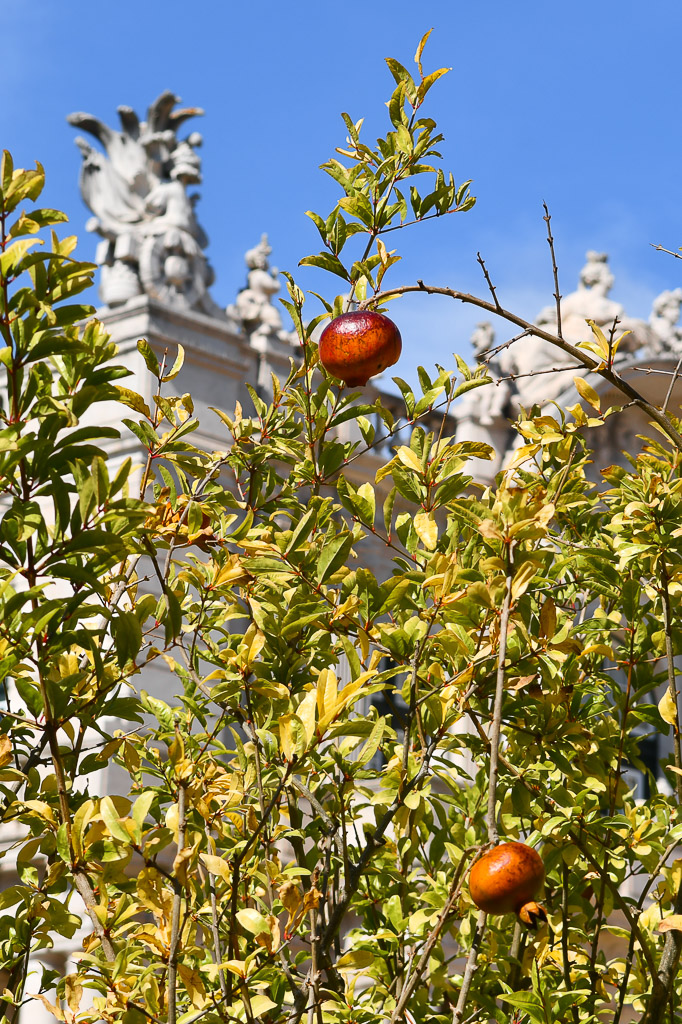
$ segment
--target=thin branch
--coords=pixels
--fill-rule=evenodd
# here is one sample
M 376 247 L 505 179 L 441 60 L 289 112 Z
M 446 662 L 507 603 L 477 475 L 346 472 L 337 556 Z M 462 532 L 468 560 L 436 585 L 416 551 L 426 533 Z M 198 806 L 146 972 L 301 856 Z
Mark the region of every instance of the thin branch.
M 673 251 L 666 248 L 659 244 L 649 243 L 657 251 L 661 251 L 666 253 L 678 259 L 682 259 L 682 254 L 679 252 Z
M 497 297 L 496 291 L 484 261 L 479 251 L 477 253 L 477 261 L 481 267 L 487 284 L 493 298 L 495 305 L 495 310 L 499 312 L 502 308 Z
M 547 239 L 550 250 L 555 290 L 554 295 L 556 304 L 557 326 L 557 337 L 563 341 L 561 313 L 561 295 L 559 290 L 558 269 L 555 256 L 554 241 L 551 230 L 551 216 L 546 202 L 542 202 L 545 213 L 543 219 L 547 226 Z
M 223 960 L 218 923 L 218 915 L 214 876 L 211 872 L 207 871 L 210 895 L 211 911 L 211 929 L 213 944 L 213 956 L 215 965 L 220 965 Z M 222 998 L 227 1001 L 229 995 L 228 988 L 224 970 L 219 968 L 218 974 Z M 206 833 L 209 849 L 214 856 L 216 853 L 215 843 L 211 835 L 208 824 L 206 824 Z
M 387 296 L 419 292 L 427 294 L 441 294 L 500 316 L 531 334 L 557 347 L 575 359 L 583 366 L 589 370 L 597 373 L 615 387 L 658 424 L 678 448 L 682 451 L 682 435 L 673 425 L 670 418 L 649 402 L 616 372 L 574 345 L 506 310 L 469 293 L 447 288 L 428 286 L 421 280 L 415 285 L 405 285 L 379 293 L 361 304 L 361 308 L 382 302 Z
M 182 899 L 182 887 L 176 880 L 176 889 L 173 899 L 171 919 L 171 932 L 169 952 L 168 969 L 167 1001 L 168 1005 L 168 1024 L 176 1024 L 177 1018 L 177 968 L 178 950 L 180 938 L 180 923 Z M 178 785 L 178 796 L 177 800 L 178 816 L 178 834 L 177 845 L 178 855 L 180 855 L 185 845 L 186 813 L 186 789 L 182 779 Z
M 465 851 L 455 872 L 448 897 L 436 922 L 428 937 L 421 955 L 409 978 L 405 982 L 402 991 L 391 1016 L 389 1024 L 395 1024 L 403 1015 L 410 997 L 427 966 L 433 949 L 440 936 L 442 931 L 456 904 L 460 893 L 462 877 L 468 851 Z
M 678 806 L 682 806 L 682 777 L 679 773 L 682 769 L 682 716 L 676 686 L 676 677 L 672 636 L 672 625 L 669 586 L 669 575 L 665 556 L 661 555 L 661 595 L 662 599 L 668 683 L 668 693 L 674 708 L 674 753 L 675 765 L 678 770 L 676 774 L 676 790 Z M 643 1020 L 648 1024 L 655 1024 L 661 1020 L 673 986 L 682 950 L 682 932 L 671 929 L 666 934 L 657 974 L 654 977 L 654 989 Z M 673 915 L 679 915 L 682 911 L 682 886 L 680 886 L 673 902 Z
M 571 991 L 572 987 L 570 971 L 569 946 L 569 920 L 568 903 L 569 881 L 569 867 L 565 862 L 562 866 L 562 901 L 561 908 L 562 912 L 561 933 L 562 966 L 563 970 L 564 984 L 567 992 Z M 576 1004 L 572 1004 L 572 1011 L 574 1022 L 578 1024 L 579 1018 L 579 1012 Z
M 662 412 L 666 414 L 669 401 L 671 397 L 674 385 L 679 375 L 680 368 L 682 365 L 682 356 L 680 356 L 672 376 L 669 386 L 662 408 Z
M 453 1016 L 453 1024 L 460 1024 L 466 1004 L 471 983 L 476 967 L 478 954 L 485 929 L 487 916 L 486 912 L 481 910 L 478 915 L 475 932 L 469 953 L 458 1000 Z
M 513 540 L 508 546 L 508 564 L 505 595 L 500 620 L 500 626 L 495 695 L 492 725 L 490 737 L 490 757 L 488 803 L 486 819 L 489 843 L 494 846 L 499 840 L 496 810 L 496 799 L 499 764 L 499 750 L 504 689 L 507 634 L 512 595 L 513 559 Z

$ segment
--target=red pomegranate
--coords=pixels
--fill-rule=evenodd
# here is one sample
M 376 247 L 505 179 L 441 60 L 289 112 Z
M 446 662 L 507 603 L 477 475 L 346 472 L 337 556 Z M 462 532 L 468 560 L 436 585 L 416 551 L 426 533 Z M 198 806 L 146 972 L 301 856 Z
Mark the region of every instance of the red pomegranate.
M 545 912 L 533 901 L 543 884 L 545 875 L 543 863 L 537 851 L 523 843 L 511 842 L 498 845 L 480 856 L 472 866 L 469 878 L 469 889 L 473 901 L 479 909 L 491 914 L 499 915 L 515 912 L 525 923 L 532 924 L 538 916 L 541 920 Z
M 401 335 L 396 325 L 385 315 L 369 310 L 359 310 L 342 314 L 330 322 L 322 333 L 319 344 L 320 363 L 330 374 L 342 380 L 351 387 L 364 386 L 371 377 L 397 362 L 400 356 L 402 347 Z

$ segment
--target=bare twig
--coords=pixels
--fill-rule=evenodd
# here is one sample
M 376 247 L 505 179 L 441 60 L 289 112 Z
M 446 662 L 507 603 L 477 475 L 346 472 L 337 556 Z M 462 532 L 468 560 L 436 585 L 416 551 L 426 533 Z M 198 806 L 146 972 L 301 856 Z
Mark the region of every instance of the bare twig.
M 678 378 L 680 369 L 682 365 L 682 357 L 681 355 L 673 372 L 662 408 L 662 412 L 666 413 L 669 401 L 671 397 L 675 382 Z
M 682 716 L 676 686 L 676 676 L 672 638 L 672 625 L 669 586 L 670 581 L 665 555 L 662 553 L 660 562 L 661 568 L 661 593 L 663 612 L 668 683 L 668 693 L 674 709 L 674 753 L 675 765 L 678 770 L 675 777 L 678 806 L 682 806 L 682 777 L 679 773 L 682 769 Z M 644 1017 L 645 1024 L 656 1024 L 661 1019 L 673 985 L 682 951 L 682 932 L 671 929 L 666 934 L 657 974 L 654 977 L 654 989 Z M 673 902 L 673 915 L 682 914 L 682 886 L 680 886 Z
M 465 1007 L 474 972 L 476 968 L 477 958 L 485 928 L 487 916 L 486 912 L 481 910 L 478 915 L 475 932 L 466 965 L 461 989 L 456 1007 L 453 1016 L 453 1024 L 460 1024 Z
M 440 936 L 443 929 L 457 902 L 461 887 L 461 881 L 468 851 L 466 850 L 459 863 L 452 881 L 448 897 L 436 922 L 427 939 L 420 957 L 412 972 L 406 980 L 390 1019 L 390 1024 L 395 1024 L 403 1015 L 410 997 L 427 966 L 433 949 Z
M 506 651 L 507 645 L 507 634 L 512 595 L 513 559 L 513 540 L 508 546 L 507 557 L 508 563 L 505 595 L 500 620 L 500 626 L 495 695 L 490 741 L 490 761 L 487 817 L 488 841 L 492 846 L 499 841 L 496 808 L 497 783 L 499 767 L 499 750 L 504 689 Z
M 547 226 L 547 239 L 550 250 L 555 290 L 554 295 L 556 305 L 557 327 L 557 337 L 563 341 L 561 311 L 561 295 L 559 290 L 558 271 L 555 254 L 554 241 L 551 230 L 551 216 L 546 202 L 542 202 L 545 214 L 543 218 Z
M 561 349 L 589 370 L 597 373 L 615 387 L 658 424 L 679 449 L 682 450 L 682 435 L 674 426 L 669 417 L 649 402 L 620 375 L 576 346 L 506 310 L 469 293 L 447 288 L 428 286 L 421 280 L 415 285 L 405 285 L 379 293 L 360 305 L 363 307 L 383 301 L 387 296 L 419 292 L 427 294 L 441 294 L 500 316 L 531 334 Z
M 177 1016 L 177 969 L 178 951 L 180 939 L 180 929 L 182 898 L 182 886 L 176 878 L 176 883 L 171 915 L 171 933 L 169 949 L 167 994 L 168 1016 L 168 1024 L 176 1024 Z M 185 846 L 186 812 L 186 791 L 184 783 L 181 779 L 178 784 L 177 806 L 178 810 L 178 833 L 177 846 L 178 856 L 182 853 Z
M 223 961 L 218 923 L 218 917 L 217 902 L 214 877 L 212 873 L 208 871 L 208 879 L 210 895 L 211 911 L 211 929 L 213 944 L 213 950 L 214 964 L 220 965 Z M 224 970 L 219 969 L 218 974 L 222 998 L 228 1000 L 228 988 Z M 207 824 L 205 829 L 209 848 L 214 856 L 216 852 L 215 844 Z
M 484 261 L 479 251 L 477 254 L 477 261 L 481 267 L 487 284 L 495 304 L 495 310 L 497 311 L 501 310 L 501 306 L 497 297 L 496 291 Z
M 659 244 L 649 243 L 657 251 L 661 251 L 666 253 L 678 259 L 682 259 L 682 254 L 679 252 L 673 251 L 666 248 Z
M 565 862 L 562 866 L 562 902 L 561 907 L 562 911 L 561 934 L 562 966 L 563 970 L 564 984 L 567 992 L 571 991 L 572 986 L 570 972 L 569 945 L 569 923 L 568 902 L 569 880 L 569 867 Z M 572 1011 L 574 1022 L 578 1024 L 579 1018 L 579 1013 L 576 1004 L 572 1004 Z

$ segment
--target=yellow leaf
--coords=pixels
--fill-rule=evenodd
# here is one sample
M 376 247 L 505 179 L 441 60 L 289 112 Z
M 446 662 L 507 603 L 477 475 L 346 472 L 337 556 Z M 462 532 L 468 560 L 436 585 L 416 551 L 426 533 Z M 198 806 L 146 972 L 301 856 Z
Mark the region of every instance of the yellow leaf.
M 597 393 L 583 377 L 576 376 L 573 378 L 576 389 L 583 400 L 587 402 L 598 412 L 600 412 L 600 399 Z
M 221 877 L 225 881 L 230 882 L 231 878 L 231 872 L 229 864 L 220 857 L 202 853 L 200 856 L 202 862 L 211 874 Z
M 682 931 L 682 915 L 670 915 L 662 920 L 658 926 L 658 932 L 666 932 L 671 930 Z
M 513 578 L 511 586 L 511 595 L 513 600 L 516 600 L 524 594 L 535 575 L 537 570 L 536 564 L 531 561 L 525 561 L 517 571 Z
M 338 682 L 335 674 L 330 668 L 325 668 L 319 674 L 317 682 L 317 706 L 319 719 L 328 714 L 333 713 L 337 702 Z
M 314 886 L 304 894 L 303 911 L 306 912 L 313 908 L 316 909 L 319 905 L 319 903 L 322 893 Z
M 489 518 L 481 521 L 478 525 L 477 529 L 482 536 L 487 539 L 495 539 L 499 540 L 503 539 L 503 536 L 495 522 Z
M 664 721 L 671 725 L 675 726 L 677 721 L 677 707 L 675 698 L 668 689 L 658 704 L 658 709 Z
M 221 966 L 227 969 L 239 977 L 243 979 L 246 977 L 246 970 L 247 966 L 246 961 L 242 960 L 233 959 L 224 962 Z
M 552 638 L 556 631 L 557 618 L 556 613 L 556 606 L 551 596 L 548 596 L 543 604 L 540 615 L 540 632 L 541 636 L 548 640 Z
M 206 1005 L 207 1001 L 206 991 L 203 983 L 197 970 L 189 967 L 179 962 L 177 968 L 181 979 L 188 995 L 195 1009 L 201 1009 Z
M 165 821 L 166 827 L 170 829 L 173 833 L 174 841 L 177 843 L 179 827 L 179 818 L 178 807 L 176 803 L 173 803 L 169 808 L 165 816 Z
M 669 764 L 665 766 L 665 769 L 672 772 L 682 776 L 682 769 L 680 769 L 673 765 Z
M 193 852 L 192 847 L 183 847 L 175 856 L 172 867 L 174 874 L 182 886 L 187 884 L 188 878 L 187 874 L 188 870 L 189 862 Z
M 396 453 L 399 460 L 408 468 L 422 475 L 423 471 L 421 461 L 413 451 L 406 446 L 400 446 Z
M 593 319 L 586 320 L 592 331 L 595 341 L 594 346 L 589 346 L 593 350 L 598 352 L 604 360 L 608 359 L 609 353 L 609 344 L 607 339 L 603 332 Z M 578 347 L 589 347 L 586 344 Z
M 83 993 L 83 987 L 75 974 L 71 974 L 66 976 L 64 980 L 64 993 L 69 1007 L 74 1013 L 78 1011 Z
M 293 881 L 288 881 L 278 888 L 278 893 L 283 906 L 288 913 L 288 919 L 285 928 L 285 938 L 290 936 L 293 928 L 296 925 L 302 914 L 302 899 L 300 891 L 297 885 Z
M 12 745 L 8 736 L 5 734 L 0 737 L 0 767 L 3 767 L 12 761 Z
M 435 520 L 432 514 L 428 512 L 421 512 L 416 515 L 413 520 L 415 529 L 421 541 L 428 550 L 434 550 L 438 541 L 438 528 Z
M 247 582 L 250 578 L 250 574 L 244 569 L 238 556 L 232 555 L 218 573 L 214 581 L 214 585 L 218 586 L 230 584 L 234 586 Z
M 316 690 L 310 690 L 298 706 L 296 712 L 303 724 L 307 742 L 310 743 L 315 734 L 316 709 L 317 701 L 317 694 Z
M 249 668 L 256 659 L 265 644 L 265 636 L 261 631 L 257 629 L 250 643 L 247 655 L 245 661 L 245 667 Z
M 516 450 L 513 456 L 505 468 L 508 470 L 516 469 L 525 462 L 534 457 L 540 449 L 541 445 L 537 443 L 533 443 L 522 447 Z
M 280 932 L 279 923 L 274 915 L 269 915 L 266 919 L 268 926 L 268 931 L 259 933 L 255 936 L 255 940 L 258 945 L 264 948 L 271 953 L 280 946 Z
M 336 713 L 348 706 L 352 700 L 359 692 L 364 684 L 377 675 L 377 670 L 373 669 L 364 672 L 342 690 L 338 696 L 336 707 Z
M 585 656 L 590 653 L 597 653 L 613 660 L 615 660 L 615 655 L 613 649 L 607 645 L 598 643 L 589 645 L 582 650 L 582 656 Z
M 278 1004 L 274 1002 L 268 997 L 262 994 L 251 995 L 250 1002 L 252 1015 L 257 1019 L 268 1013 L 272 1010 L 276 1008 Z
M 372 965 L 375 958 L 373 953 L 368 950 L 355 950 L 345 954 L 336 962 L 335 967 L 340 970 L 344 969 L 349 970 L 357 970 L 366 968 Z
M 237 912 L 236 916 L 239 923 L 245 930 L 254 935 L 258 935 L 270 931 L 270 927 L 268 921 L 261 913 L 254 909 L 250 908 L 246 908 Z
M 294 714 L 289 714 L 281 717 L 279 721 L 280 748 L 286 760 L 290 762 L 303 753 L 306 747 L 306 737 L 305 728 L 300 718 Z
M 32 998 L 40 1000 L 48 1011 L 50 1013 L 59 1021 L 64 1021 L 64 1016 L 60 1009 L 56 1007 L 51 1003 L 50 1003 L 45 996 L 38 994 L 29 994 L 29 998 Z

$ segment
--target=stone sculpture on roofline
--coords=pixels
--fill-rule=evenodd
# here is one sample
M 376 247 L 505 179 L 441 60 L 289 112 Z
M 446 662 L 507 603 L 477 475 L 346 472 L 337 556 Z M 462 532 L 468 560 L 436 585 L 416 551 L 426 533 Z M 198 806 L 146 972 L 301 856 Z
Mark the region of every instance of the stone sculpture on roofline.
M 190 310 L 225 319 L 225 314 L 212 299 L 208 290 L 215 276 L 204 252 L 209 239 L 196 218 L 195 207 L 198 196 L 187 192 L 188 186 L 201 183 L 201 161 L 197 151 L 203 140 L 195 131 L 180 141 L 176 132 L 187 119 L 204 114 L 200 108 L 174 109 L 180 99 L 167 90 L 151 105 L 143 122 L 129 106 L 118 107 L 122 131 L 116 131 L 88 113 L 71 113 L 68 122 L 92 135 L 103 146 L 103 153 L 81 137 L 76 140 L 83 157 L 80 178 L 81 193 L 93 216 L 86 227 L 102 237 L 95 259 L 101 267 L 101 299 L 109 306 L 117 306 L 144 293 L 175 309 Z
M 584 368 L 576 366 L 570 355 L 534 336 L 524 336 L 496 350 L 495 330 L 489 322 L 478 324 L 471 338 L 474 354 L 494 382 L 467 393 L 453 412 L 457 421 L 456 439 L 476 439 L 491 443 L 498 453 L 497 464 L 481 464 L 480 473 L 489 481 L 501 467 L 508 452 L 521 441 L 509 425 L 522 409 L 529 410 L 534 406 L 544 409 L 557 400 L 560 405 L 573 404 L 577 399 L 572 378 L 586 375 Z M 561 334 L 574 345 L 594 339 L 589 321 L 593 321 L 608 338 L 615 325 L 614 338 L 628 332 L 619 344 L 615 366 L 621 370 L 637 363 L 649 364 L 653 360 L 677 360 L 682 354 L 682 327 L 678 326 L 682 301 L 682 288 L 663 292 L 654 299 L 648 322 L 627 315 L 622 305 L 608 297 L 614 282 L 606 254 L 589 250 L 576 290 L 561 299 Z M 557 309 L 554 303 L 540 311 L 534 322 L 550 333 L 558 334 Z M 617 460 L 622 443 L 613 437 L 613 444 L 605 444 L 604 450 Z
M 227 307 L 226 314 L 247 336 L 251 345 L 259 354 L 259 359 L 256 385 L 259 393 L 267 392 L 271 386 L 266 356 L 273 345 L 295 346 L 298 342 L 295 333 L 284 330 L 280 309 L 273 302 L 274 297 L 280 289 L 277 267 L 270 267 L 269 260 L 272 251 L 267 234 L 263 234 L 258 245 L 246 252 L 245 261 L 248 268 L 247 284 L 237 295 L 235 303 Z
M 197 193 L 188 194 L 188 186 L 201 183 L 201 161 L 197 151 L 203 141 L 200 133 L 192 132 L 183 140 L 177 136 L 182 123 L 204 113 L 199 107 L 175 109 L 180 99 L 167 90 L 150 105 L 145 122 L 128 105 L 117 108 L 122 131 L 112 129 L 91 114 L 73 113 L 68 118 L 69 123 L 89 133 L 103 146 L 101 152 L 80 136 L 76 140 L 83 157 L 80 176 L 80 193 L 93 215 L 86 227 L 102 237 L 95 256 L 101 268 L 100 296 L 108 307 L 121 307 L 134 298 L 145 295 L 174 310 L 199 313 L 221 320 L 230 331 L 248 339 L 248 345 L 259 353 L 258 385 L 266 392 L 270 386 L 271 356 L 296 344 L 292 334 L 284 329 L 279 307 L 272 302 L 280 287 L 276 268 L 270 268 L 267 235 L 244 256 L 249 269 L 247 285 L 227 309 L 221 309 L 208 293 L 215 277 L 204 251 L 209 241 L 195 214 Z

